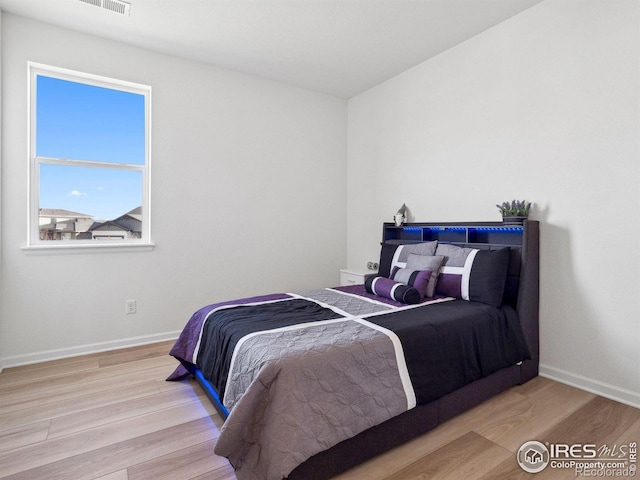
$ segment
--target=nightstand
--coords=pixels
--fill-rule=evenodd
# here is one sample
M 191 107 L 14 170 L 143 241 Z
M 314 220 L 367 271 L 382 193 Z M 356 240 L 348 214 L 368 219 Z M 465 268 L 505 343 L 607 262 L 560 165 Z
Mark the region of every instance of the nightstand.
M 368 270 L 344 269 L 340 269 L 340 286 L 345 286 L 359 284 L 364 284 L 366 278 L 371 275 L 375 275 L 378 273 L 376 271 Z

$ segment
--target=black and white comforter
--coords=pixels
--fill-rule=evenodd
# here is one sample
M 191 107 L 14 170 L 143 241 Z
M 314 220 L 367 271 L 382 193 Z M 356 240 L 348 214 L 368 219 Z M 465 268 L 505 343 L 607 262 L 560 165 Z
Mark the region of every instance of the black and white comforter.
M 189 371 L 197 366 L 211 383 L 230 412 L 215 447 L 215 452 L 229 458 L 239 479 L 282 479 L 309 457 L 415 406 L 436 399 L 464 385 L 529 357 L 515 312 L 508 307 L 498 308 L 479 303 L 447 299 L 440 299 L 409 307 L 366 294 L 360 285 L 292 294 L 280 294 L 246 299 L 204 307 L 192 317 L 171 352 Z

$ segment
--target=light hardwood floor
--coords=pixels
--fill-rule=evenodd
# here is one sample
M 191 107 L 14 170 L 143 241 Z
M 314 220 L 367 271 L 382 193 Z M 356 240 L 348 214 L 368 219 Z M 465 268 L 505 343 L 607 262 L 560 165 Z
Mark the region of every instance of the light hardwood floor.
M 39 480 L 179 480 L 183 479 L 232 480 L 235 476 L 226 459 L 214 455 L 212 450 L 222 421 L 194 381 L 168 382 L 164 380 L 178 364 L 168 354 L 171 343 L 158 344 L 8 369 L 0 373 L 0 478 Z M 514 479 L 534 477 L 538 480 L 576 477 L 572 470 L 546 470 L 538 474 L 527 474 L 517 465 L 515 453 L 522 443 L 529 440 L 565 443 L 627 444 L 632 441 L 640 443 L 640 410 L 564 385 L 539 377 L 524 385 L 516 387 L 449 421 L 412 442 L 339 476 L 339 480 L 476 479 Z

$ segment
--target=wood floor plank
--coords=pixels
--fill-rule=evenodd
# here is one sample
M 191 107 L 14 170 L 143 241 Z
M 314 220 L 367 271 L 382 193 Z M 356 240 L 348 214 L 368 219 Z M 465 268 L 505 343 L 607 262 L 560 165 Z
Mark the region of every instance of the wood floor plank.
M 417 480 L 421 479 L 438 480 L 452 480 L 477 478 L 493 468 L 512 455 L 512 453 L 474 432 L 469 432 L 450 443 L 427 455 L 390 476 L 386 476 L 384 480 Z
M 189 421 L 206 418 L 213 429 L 215 425 L 208 417 L 217 413 L 213 407 L 197 400 L 192 402 L 134 418 L 115 422 L 88 430 L 84 430 L 74 435 L 49 440 L 18 449 L 10 450 L 0 454 L 0 463 L 3 475 L 8 475 L 28 470 L 112 445 L 173 427 Z
M 81 388 L 82 384 L 105 380 L 105 379 L 138 372 L 154 368 L 175 366 L 175 362 L 168 358 L 158 357 L 137 361 L 139 368 L 134 370 L 130 365 L 118 365 L 110 367 L 66 372 L 63 374 L 49 378 L 45 381 L 9 386 L 2 390 L 2 397 L 8 402 L 15 401 L 19 402 L 36 397 L 46 398 L 47 391 L 59 391 L 66 388 L 77 390 Z
M 19 386 L 19 391 L 2 392 L 2 403 L 0 403 L 0 414 L 12 412 L 44 403 L 58 402 L 65 399 L 84 396 L 91 393 L 102 392 L 114 389 L 126 389 L 129 385 L 166 378 L 171 372 L 174 365 L 160 365 L 160 366 L 120 372 L 116 375 L 106 375 L 88 381 L 84 379 L 74 382 L 72 376 L 59 385 L 55 386 L 41 385 L 37 384 L 31 386 L 27 385 Z
M 157 378 L 156 380 L 158 387 L 160 391 L 165 391 L 177 388 L 181 388 L 185 385 L 189 385 L 193 386 L 197 389 L 201 389 L 197 382 L 193 377 L 189 377 L 176 381 L 166 381 L 166 379 L 169 375 L 165 377 Z
M 18 366 L 5 368 L 0 374 L 0 378 L 4 375 L 23 374 L 32 371 L 40 371 L 43 369 L 56 369 L 70 364 L 90 362 L 95 363 L 101 354 L 102 353 L 91 354 L 68 357 L 42 362 L 31 363 Z
M 514 386 L 511 390 L 521 394 L 525 396 L 541 391 L 553 384 L 558 383 L 544 377 L 537 376 L 523 384 Z
M 0 377 L 5 374 L 10 373 L 24 373 L 33 370 L 38 370 L 63 367 L 69 364 L 75 364 L 79 362 L 96 361 L 114 356 L 119 356 L 123 354 L 130 354 L 136 352 L 143 352 L 150 349 L 153 350 L 164 349 L 166 346 L 166 351 L 163 355 L 167 354 L 175 341 L 165 341 L 163 342 L 157 342 L 136 346 L 109 350 L 93 353 L 61 358 L 44 362 L 32 363 L 24 365 L 6 368 L 0 373 Z
M 538 390 L 531 390 L 523 399 L 521 408 L 510 410 L 507 415 L 496 418 L 487 418 L 482 426 L 475 427 L 474 430 L 512 452 L 517 452 L 523 442 L 523 438 L 534 439 L 573 413 L 595 397 L 595 395 L 575 388 L 555 382 L 547 383 Z
M 569 416 L 535 438 L 531 437 L 526 440 L 536 440 L 545 444 L 560 443 L 569 445 L 590 443 L 598 445 L 609 445 L 627 443 L 634 440 L 634 435 L 640 434 L 640 410 L 605 398 L 596 396 L 585 404 L 579 407 Z M 515 455 L 505 461 L 482 480 L 531 478 L 530 473 L 523 476 L 524 472 L 517 463 Z M 535 480 L 553 480 L 576 479 L 576 469 L 566 468 L 554 468 L 548 466 L 542 471 L 535 474 Z
M 7 368 L 0 372 L 0 392 L 4 388 L 12 385 L 29 383 L 50 378 L 64 376 L 70 373 L 76 374 L 85 370 L 95 370 L 102 367 L 116 365 L 149 358 L 160 357 L 177 365 L 177 361 L 170 359 L 168 354 L 173 342 L 163 342 L 130 348 L 123 350 L 115 350 L 39 363 L 16 367 Z
M 88 359 L 80 358 L 72 362 L 68 362 L 58 365 L 49 365 L 48 363 L 39 368 L 24 369 L 14 368 L 4 369 L 0 374 L 0 392 L 10 387 L 18 385 L 32 384 L 35 382 L 47 381 L 49 379 L 70 374 L 71 373 L 76 374 L 81 371 L 96 370 L 99 368 L 99 358 L 94 358 Z
M 521 415 L 527 411 L 529 407 L 529 403 L 526 397 L 514 390 L 507 390 L 472 409 L 462 413 L 444 424 L 454 429 L 461 434 L 467 431 L 477 431 L 487 424 L 488 421 L 493 422 L 499 422 L 515 415 Z
M 638 420 L 629 427 L 620 437 L 615 440 L 614 444 L 619 445 L 623 444 L 627 445 L 632 442 L 634 442 L 640 446 L 640 420 Z M 640 463 L 640 458 L 639 458 L 637 463 Z
M 640 419 L 640 409 L 636 408 L 601 397 L 595 397 L 571 415 L 542 435 L 542 441 L 547 441 L 551 443 L 563 443 L 567 444 L 582 443 L 604 443 L 611 444 L 625 432 L 630 426 Z
M 126 469 L 124 469 L 93 479 L 96 480 L 128 480 L 128 473 Z
M 6 430 L 0 433 L 0 453 L 33 444 L 46 441 L 48 434 L 51 421 L 47 420 L 42 422 L 31 424 L 10 430 Z
M 115 365 L 124 364 L 148 358 L 159 357 L 168 357 L 171 348 L 175 342 L 173 341 L 167 341 L 124 350 L 120 350 L 109 352 L 109 354 L 103 355 L 99 358 L 99 365 L 101 368 Z M 176 364 L 177 367 L 177 361 L 173 360 Z
M 418 438 L 379 456 L 336 477 L 336 480 L 370 480 L 371 472 L 375 471 L 378 478 L 385 478 L 409 464 L 455 440 L 467 433 L 491 421 L 507 418 L 511 415 L 520 414 L 526 406 L 526 397 L 512 390 L 509 390 L 484 402 L 475 408 L 456 417 L 440 425 L 433 430 Z
M 196 392 L 190 388 L 178 390 L 172 390 L 152 394 L 105 405 L 53 419 L 49 431 L 49 439 L 67 435 L 111 423 L 145 415 L 189 403 L 199 402 L 203 403 L 207 400 L 205 394 L 201 392 Z
M 75 396 L 46 403 L 42 402 L 30 402 L 29 406 L 0 415 L 0 432 L 21 426 L 39 422 L 48 419 L 54 419 L 102 406 L 133 399 L 155 393 L 159 393 L 160 389 L 156 380 L 132 384 L 127 388 L 114 388 L 85 395 Z
M 141 435 L 136 435 L 126 440 L 55 460 L 27 470 L 23 470 L 4 476 L 4 469 L 0 477 L 6 480 L 92 480 L 122 470 L 130 465 L 143 463 L 185 448 L 185 446 L 194 445 L 213 440 L 217 437 L 218 431 L 207 416 L 164 429 Z
M 188 447 L 131 467 L 128 470 L 129 480 L 168 480 L 189 479 L 212 472 L 218 469 L 228 468 L 233 470 L 226 459 L 213 454 L 214 440 Z
M 188 480 L 237 480 L 237 478 L 232 467 L 229 465 L 226 467 L 222 467 L 215 470 L 196 477 L 191 478 Z
M 227 461 L 227 463 L 211 472 L 210 473 L 211 476 L 206 476 L 209 474 L 204 474 L 193 478 L 192 480 L 207 480 L 204 478 L 215 478 L 215 480 L 237 480 L 234 468 Z

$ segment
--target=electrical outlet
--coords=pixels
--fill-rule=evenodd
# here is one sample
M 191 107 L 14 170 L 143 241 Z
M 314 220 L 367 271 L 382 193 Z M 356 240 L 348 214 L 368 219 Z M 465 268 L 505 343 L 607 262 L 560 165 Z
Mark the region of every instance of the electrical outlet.
M 126 300 L 125 303 L 125 313 L 128 314 L 135 314 L 136 312 L 136 300 Z

